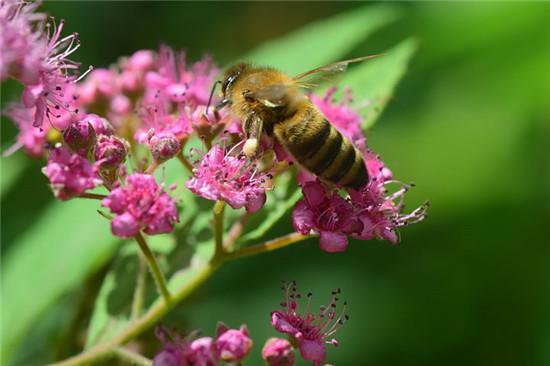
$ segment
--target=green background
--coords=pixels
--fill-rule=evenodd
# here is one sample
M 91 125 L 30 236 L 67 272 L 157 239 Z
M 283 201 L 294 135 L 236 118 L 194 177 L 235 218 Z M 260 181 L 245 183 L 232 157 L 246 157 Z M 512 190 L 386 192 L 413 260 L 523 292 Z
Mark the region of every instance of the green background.
M 385 112 L 368 134 L 368 141 L 401 180 L 418 184 L 406 197 L 409 209 L 429 198 L 432 204 L 428 221 L 401 230 L 402 245 L 353 241 L 346 253 L 330 254 L 319 251 L 315 239 L 274 253 L 227 264 L 164 321 L 181 329 L 199 328 L 212 335 L 218 319 L 234 327 L 246 322 L 256 343 L 248 364 L 257 365 L 263 340 L 276 334 L 269 325 L 269 313 L 280 302 L 279 281 L 295 279 L 304 291 L 312 290 L 316 304 L 329 300 L 330 290 L 340 287 L 349 304 L 350 321 L 336 334 L 341 347 L 329 350 L 328 362 L 339 365 L 550 365 L 550 236 L 546 228 L 550 223 L 550 4 L 540 3 L 393 3 L 399 17 L 351 51 L 349 57 L 382 51 L 413 35 L 420 45 Z M 159 42 L 186 49 L 193 60 L 208 52 L 223 66 L 252 49 L 316 20 L 344 11 L 364 8 L 361 3 L 241 3 L 51 2 L 42 7 L 51 14 L 67 20 L 67 31 L 78 31 L 83 45 L 74 58 L 101 68 L 138 49 L 158 47 Z M 74 354 L 82 345 L 89 308 L 93 303 L 86 294 L 94 290 L 105 269 L 102 258 L 84 283 L 75 284 L 33 321 L 11 363 L 18 366 L 40 364 Z M 53 199 L 40 169 L 43 163 L 19 153 L 2 161 L 2 259 L 5 267 L 36 222 L 48 214 Z M 15 129 L 5 118 L 2 122 L 3 149 L 13 141 Z M 2 104 L 14 99 L 18 88 L 8 81 L 2 88 Z M 56 241 L 66 241 L 62 231 L 53 231 L 45 257 L 56 251 Z M 71 234 L 94 246 L 95 231 Z M 276 227 L 281 234 L 290 231 L 288 218 Z M 335 47 L 339 42 L 328 35 L 324 47 Z M 99 229 L 108 233 L 108 224 L 103 222 Z M 31 295 L 39 289 L 20 288 Z M 64 276 L 62 264 L 56 276 Z M 2 303 L 10 302 L 4 291 Z M 11 331 L 3 326 L 3 337 Z M 78 246 L 71 255 L 79 257 Z

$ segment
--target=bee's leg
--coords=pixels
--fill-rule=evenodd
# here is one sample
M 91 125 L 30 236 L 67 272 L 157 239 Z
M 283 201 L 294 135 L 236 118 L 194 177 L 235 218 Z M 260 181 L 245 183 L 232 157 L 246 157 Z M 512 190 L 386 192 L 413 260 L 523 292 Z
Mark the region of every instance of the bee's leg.
M 263 120 L 257 114 L 253 113 L 248 116 L 248 117 L 244 123 L 243 128 L 246 137 L 246 141 L 243 147 L 243 151 L 247 157 L 252 157 L 256 156 L 259 152 L 259 147 L 260 139 L 263 127 Z

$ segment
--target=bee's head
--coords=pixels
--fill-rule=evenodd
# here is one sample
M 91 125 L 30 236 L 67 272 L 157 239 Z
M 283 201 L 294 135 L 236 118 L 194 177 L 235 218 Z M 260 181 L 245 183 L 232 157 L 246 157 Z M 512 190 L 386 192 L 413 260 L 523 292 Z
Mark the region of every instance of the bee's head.
M 230 99 L 231 95 L 232 88 L 234 84 L 239 77 L 243 72 L 243 71 L 249 67 L 249 65 L 245 63 L 240 63 L 231 67 L 225 72 L 224 77 L 222 83 L 222 99 Z

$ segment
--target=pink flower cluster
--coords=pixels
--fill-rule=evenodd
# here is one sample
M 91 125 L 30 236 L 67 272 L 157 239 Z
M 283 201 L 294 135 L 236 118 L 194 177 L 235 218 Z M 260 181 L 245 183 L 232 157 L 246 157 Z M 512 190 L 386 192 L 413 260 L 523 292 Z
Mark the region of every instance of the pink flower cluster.
M 153 176 L 139 173 L 136 173 L 126 178 L 126 185 L 114 189 L 103 201 L 103 205 L 111 210 L 116 215 L 112 221 L 111 226 L 113 234 L 124 238 L 133 237 L 141 230 L 150 235 L 171 232 L 175 223 L 179 221 L 177 209 L 173 200 L 168 194 L 164 192 L 161 186 L 157 185 Z
M 163 349 L 154 357 L 153 366 L 214 366 L 221 362 L 235 365 L 239 364 L 243 359 L 247 357 L 253 345 L 253 342 L 248 333 L 247 327 L 243 325 L 238 329 L 230 329 L 221 323 L 217 325 L 216 334 L 216 338 L 208 337 L 203 337 L 197 338 L 195 332 L 183 339 L 177 334 L 162 327 L 158 327 L 156 332 L 158 337 L 163 343 Z
M 21 129 L 17 138 L 18 142 L 8 153 L 13 152 L 16 148 L 24 147 L 27 152 L 35 156 L 42 155 L 51 130 L 63 130 L 79 116 L 81 116 L 75 86 L 77 80 L 76 73 L 79 64 L 68 58 L 79 48 L 78 36 L 74 33 L 67 36 L 61 36 L 64 25 L 63 20 L 57 25 L 52 21 L 47 21 L 45 14 L 34 13 L 41 2 L 29 2 L 17 0 L 7 0 L 0 3 L 0 81 L 5 80 L 8 76 L 17 79 L 24 87 L 21 103 L 8 107 L 8 114 Z M 32 126 L 41 128 L 38 132 Z
M 301 314 L 298 312 L 299 304 L 302 296 L 297 291 L 296 284 L 294 281 L 283 286 L 284 301 L 281 304 L 283 310 L 276 310 L 271 313 L 271 322 L 276 331 L 289 335 L 291 344 L 296 344 L 303 359 L 311 362 L 315 366 L 320 366 L 326 357 L 326 344 L 338 345 L 337 339 L 332 338 L 340 326 L 350 318 L 345 313 L 346 301 L 342 311 L 338 315 L 336 309 L 340 294 L 340 290 L 334 291 L 330 303 L 325 306 L 321 306 L 320 310 L 317 314 L 310 312 L 311 293 L 307 293 L 307 302 Z
M 267 181 L 271 178 L 268 174 L 261 172 L 257 169 L 256 164 L 251 163 L 243 154 L 232 155 L 233 150 L 227 150 L 216 144 L 199 161 L 194 170 L 194 176 L 187 181 L 187 188 L 197 195 L 210 200 L 222 200 L 228 203 L 231 207 L 236 209 L 246 207 L 247 212 L 255 212 L 263 206 L 266 200 L 265 188 Z
M 320 235 L 320 249 L 329 252 L 342 252 L 348 247 L 348 236 L 364 240 L 378 239 L 387 240 L 394 244 L 399 241 L 397 228 L 421 221 L 427 216 L 428 203 L 425 203 L 408 214 L 403 213 L 405 194 L 411 186 L 392 179 L 392 173 L 384 164 L 366 145 L 366 140 L 361 131 L 360 122 L 362 117 L 350 107 L 351 93 L 347 91 L 342 102 L 338 104 L 332 99 L 336 89 L 331 88 L 323 98 L 311 96 L 312 100 L 333 124 L 362 151 L 369 177 L 369 183 L 357 190 L 349 189 L 346 196 L 342 197 L 341 192 L 326 185 L 307 172 L 301 172 L 299 178 L 304 196 L 296 205 L 292 214 L 293 224 L 296 231 L 306 235 L 314 232 Z M 397 186 L 396 192 L 389 193 L 387 188 L 392 185 Z

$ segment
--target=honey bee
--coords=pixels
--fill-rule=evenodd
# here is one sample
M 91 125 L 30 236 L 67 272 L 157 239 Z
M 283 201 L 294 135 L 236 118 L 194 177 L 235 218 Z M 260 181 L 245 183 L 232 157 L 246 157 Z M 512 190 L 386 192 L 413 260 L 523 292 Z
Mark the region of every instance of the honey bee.
M 364 160 L 358 149 L 329 122 L 302 90 L 316 87 L 322 81 L 344 71 L 350 63 L 362 61 L 377 55 L 338 62 L 311 70 L 292 77 L 278 70 L 268 67 L 258 67 L 245 63 L 239 63 L 229 68 L 224 75 L 221 88 L 222 100 L 216 105 L 215 110 L 228 106 L 232 114 L 243 121 L 243 129 L 246 139 L 242 150 L 249 158 L 259 154 L 259 142 L 263 133 L 276 139 L 300 165 L 324 181 L 348 188 L 357 188 L 367 183 L 369 179 Z

